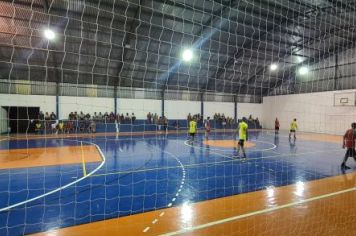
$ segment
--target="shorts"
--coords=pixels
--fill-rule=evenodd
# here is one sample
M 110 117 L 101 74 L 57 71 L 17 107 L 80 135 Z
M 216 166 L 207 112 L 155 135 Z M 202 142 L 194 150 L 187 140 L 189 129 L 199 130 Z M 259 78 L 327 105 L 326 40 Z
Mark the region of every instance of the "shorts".
M 291 132 L 295 133 L 296 131 L 297 130 L 292 130 L 291 128 L 290 132 L 293 133 Z
M 279 126 L 278 128 L 276 125 L 275 130 L 279 130 Z
M 238 141 L 238 144 L 242 147 L 244 147 L 245 140 L 241 139 Z
M 190 136 L 193 137 L 195 136 L 195 133 L 189 133 Z
M 350 157 L 356 158 L 356 150 L 353 148 L 347 148 L 347 150 L 345 154 L 345 156 Z

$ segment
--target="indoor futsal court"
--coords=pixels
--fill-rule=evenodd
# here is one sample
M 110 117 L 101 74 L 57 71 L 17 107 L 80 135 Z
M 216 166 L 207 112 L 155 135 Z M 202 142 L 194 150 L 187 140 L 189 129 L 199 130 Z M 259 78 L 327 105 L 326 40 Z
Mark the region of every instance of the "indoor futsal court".
M 0 236 L 36 235 L 47 236 L 114 235 L 324 235 L 356 236 L 356 0 L 63 0 L 0 0 Z

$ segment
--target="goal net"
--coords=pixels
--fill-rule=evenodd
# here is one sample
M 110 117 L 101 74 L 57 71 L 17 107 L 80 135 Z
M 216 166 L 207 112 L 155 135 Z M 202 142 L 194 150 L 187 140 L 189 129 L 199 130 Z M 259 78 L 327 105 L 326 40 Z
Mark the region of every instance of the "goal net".
M 329 146 L 321 143 L 328 141 L 329 136 L 308 136 L 308 132 L 336 135 L 343 134 L 355 120 L 355 47 L 356 31 L 355 2 L 346 0 L 310 1 L 304 0 L 242 1 L 212 0 L 173 1 L 115 0 L 44 0 L 0 1 L 0 235 L 29 234 L 65 227 L 125 216 L 260 190 L 267 191 L 278 187 L 340 174 L 338 158 L 319 168 L 302 164 L 314 150 L 325 151 L 309 162 L 315 164 L 322 161 L 319 157 L 330 153 L 341 156 L 339 135 Z M 238 124 L 244 117 L 251 131 L 246 152 L 251 159 L 246 162 L 233 160 L 237 155 Z M 306 140 L 316 141 L 302 147 L 286 141 L 292 119 L 297 119 L 298 129 Z M 197 134 L 193 144 L 187 143 L 189 124 L 194 118 L 197 122 Z M 276 117 L 280 125 L 280 136 L 273 136 Z M 257 221 L 247 227 L 260 228 L 264 225 Z M 211 132 L 206 132 L 207 123 Z

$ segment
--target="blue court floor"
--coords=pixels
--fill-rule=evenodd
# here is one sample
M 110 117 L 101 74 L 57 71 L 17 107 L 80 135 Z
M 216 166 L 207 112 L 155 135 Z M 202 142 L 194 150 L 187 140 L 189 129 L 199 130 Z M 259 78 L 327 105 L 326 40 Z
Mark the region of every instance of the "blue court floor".
M 106 136 L 91 138 L 42 138 L 15 140 L 4 139 L 0 141 L 0 150 L 60 147 L 78 145 L 82 141 L 84 145 L 96 144 L 103 154 L 101 162 L 85 163 L 89 176 L 83 177 L 83 169 L 81 164 L 0 170 L 0 235 L 22 235 L 91 222 L 134 214 L 180 205 L 187 202 L 195 202 L 265 189 L 269 187 L 283 186 L 342 174 L 340 166 L 344 152 L 340 144 L 331 142 L 299 140 L 291 143 L 284 132 L 277 135 L 270 131 L 250 131 L 250 141 L 257 146 L 247 149 L 247 159 L 234 158 L 236 154 L 235 148 L 226 148 L 203 145 L 205 134 L 199 134 L 192 146 L 187 140 L 187 134 L 120 136 Z M 211 133 L 209 140 L 231 140 L 236 138 L 233 133 Z M 356 171 L 356 165 L 350 160 L 351 169 L 347 172 Z

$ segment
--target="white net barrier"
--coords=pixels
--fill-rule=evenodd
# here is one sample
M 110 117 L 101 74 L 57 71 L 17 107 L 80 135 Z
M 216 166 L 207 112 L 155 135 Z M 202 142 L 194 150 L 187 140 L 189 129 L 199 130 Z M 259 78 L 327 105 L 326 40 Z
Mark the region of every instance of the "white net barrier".
M 266 136 L 253 133 L 251 139 L 255 146 L 250 149 L 251 161 L 236 164 L 232 159 L 236 154 L 233 148 L 215 147 L 204 141 L 204 121 L 210 116 L 213 133 L 209 139 L 228 141 L 235 139 L 236 120 L 251 116 L 249 127 L 274 129 L 275 117 L 279 118 L 281 130 L 289 130 L 292 119 L 297 118 L 299 131 L 342 135 L 354 120 L 355 91 L 331 92 L 355 88 L 355 58 L 355 4 L 351 1 L 197 1 L 125 1 L 121 0 L 77 1 L 20 1 L 0 1 L 0 126 L 2 135 L 0 139 L 0 156 L 4 167 L 0 169 L 0 233 L 6 235 L 20 235 L 48 230 L 56 222 L 59 228 L 180 205 L 186 200 L 194 202 L 264 189 L 268 186 L 278 186 L 295 183 L 306 154 L 315 150 L 313 146 L 298 147 L 278 139 L 266 132 Z M 334 167 L 331 172 L 312 167 L 303 169 L 303 180 L 312 180 L 339 173 Z M 198 121 L 197 145 L 193 146 L 186 142 L 189 122 L 194 116 Z M 303 156 L 296 161 L 279 158 L 287 148 L 290 156 Z M 282 147 L 282 152 L 276 150 L 278 145 Z M 328 151 L 336 151 L 333 145 Z

